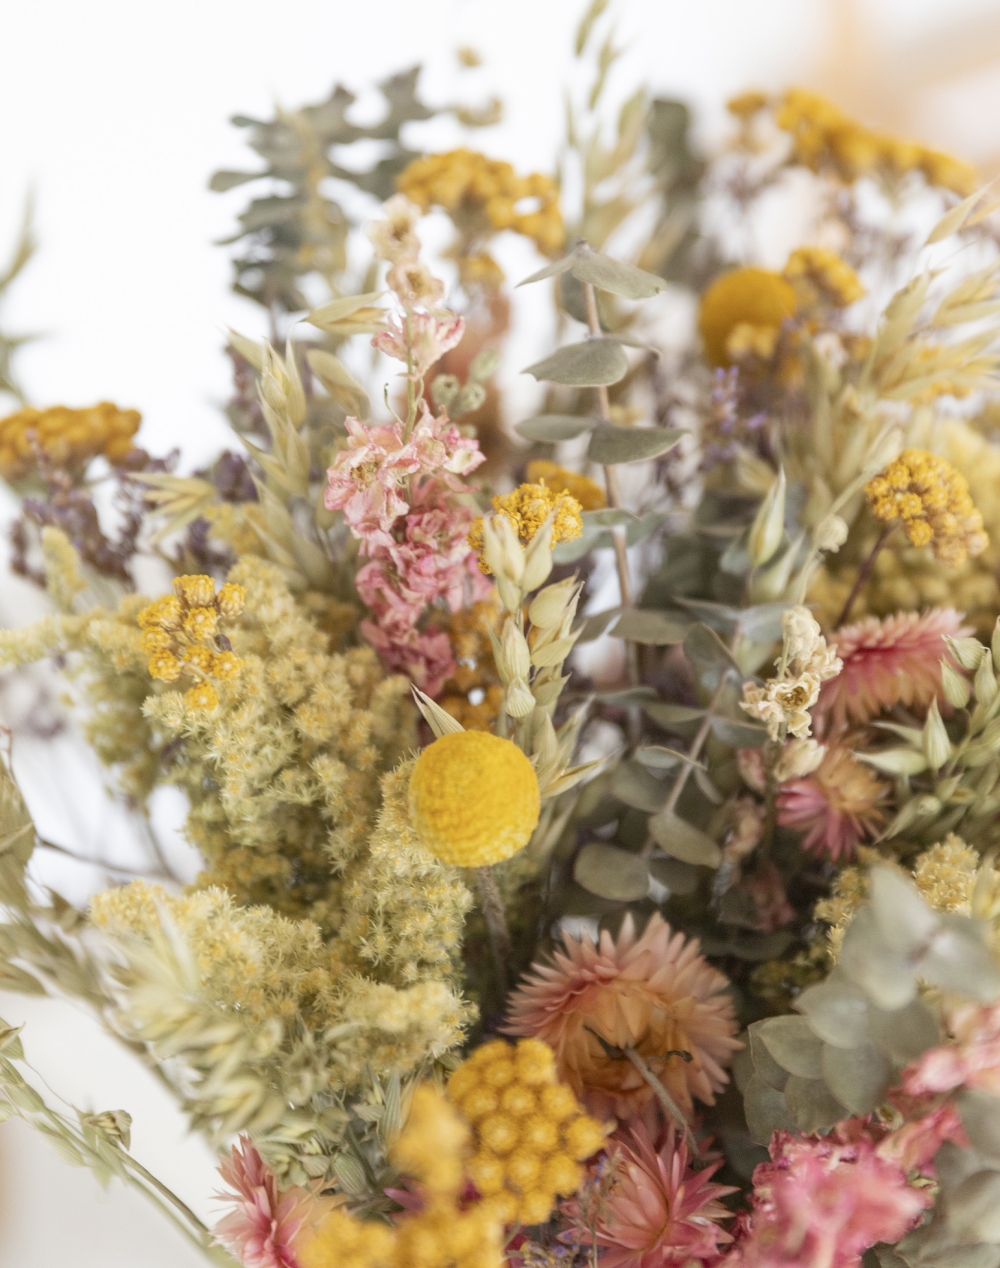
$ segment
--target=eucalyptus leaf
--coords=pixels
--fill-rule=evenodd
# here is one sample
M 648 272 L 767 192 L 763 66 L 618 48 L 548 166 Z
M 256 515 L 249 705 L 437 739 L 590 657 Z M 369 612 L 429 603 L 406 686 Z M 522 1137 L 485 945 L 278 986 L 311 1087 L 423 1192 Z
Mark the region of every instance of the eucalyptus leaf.
M 783 1069 L 798 1076 L 811 1079 L 822 1078 L 822 1064 L 823 1044 L 813 1031 L 804 1017 L 789 1015 L 767 1019 L 754 1024 L 753 1028 L 769 1052 Z
M 668 787 L 637 762 L 626 760 L 619 764 L 613 773 L 610 788 L 611 794 L 624 803 L 637 809 L 652 813 L 660 809 L 666 801 L 669 791 Z
M 570 270 L 574 262 L 574 255 L 570 254 L 544 267 L 518 283 L 517 287 L 526 285 L 557 276 Z
M 602 465 L 614 465 L 645 461 L 656 458 L 675 446 L 685 433 L 679 429 L 654 427 L 648 428 L 630 427 L 607 423 L 599 423 L 592 432 L 586 456 L 592 461 Z
M 525 368 L 522 372 L 532 375 L 537 380 L 578 387 L 608 386 L 624 378 L 628 370 L 627 357 L 619 344 L 611 340 L 596 337 L 559 348 L 550 356 Z
M 642 705 L 659 699 L 654 688 L 646 686 L 636 686 L 622 689 L 596 693 L 591 697 L 594 701 L 613 706 L 624 707 Z
M 868 1028 L 873 1044 L 888 1058 L 897 1064 L 902 1065 L 914 1060 L 929 1048 L 940 1043 L 940 1030 L 935 1013 L 918 998 L 902 1009 L 888 1012 L 869 1004 L 868 1013 Z
M 654 855 L 649 862 L 649 870 L 654 879 L 669 890 L 670 894 L 686 895 L 694 892 L 697 888 L 699 875 L 696 867 L 692 865 L 673 858 Z
M 714 735 L 724 743 L 735 748 L 755 748 L 762 747 L 769 737 L 766 728 L 749 722 L 738 721 L 718 716 L 712 716 L 711 727 Z
M 680 763 L 686 763 L 702 769 L 699 763 L 686 754 L 665 746 L 655 745 L 646 745 L 636 749 L 634 756 L 636 761 L 651 769 L 669 769 Z
M 705 624 L 699 623 L 690 628 L 684 639 L 684 652 L 688 659 L 699 669 L 725 672 L 731 669 L 739 673 L 739 666 L 714 630 Z
M 846 1109 L 830 1092 L 823 1079 L 809 1079 L 791 1075 L 784 1089 L 786 1103 L 799 1131 L 807 1134 L 824 1130 L 849 1115 Z
M 861 907 L 846 931 L 841 954 L 840 967 L 849 978 L 862 988 L 867 996 L 880 1007 L 887 1010 L 902 1008 L 915 997 L 917 988 L 914 967 L 902 956 L 893 954 L 881 939 L 871 907 L 866 905 Z
M 683 642 L 691 625 L 676 614 L 640 609 L 624 611 L 610 632 L 612 636 L 647 645 L 669 645 Z
M 571 258 L 570 270 L 578 280 L 630 300 L 637 300 L 651 297 L 666 288 L 667 284 L 663 278 L 629 264 L 615 260 L 599 252 L 591 250 L 578 250 Z
M 776 1090 L 783 1091 L 791 1075 L 774 1058 L 763 1041 L 757 1025 L 752 1025 L 746 1033 L 756 1075 L 769 1086 Z
M 527 441 L 557 443 L 575 438 L 594 428 L 599 420 L 589 416 L 563 415 L 540 415 L 523 421 L 515 425 L 514 430 Z
M 866 1042 L 869 1036 L 868 1021 L 869 1004 L 862 990 L 837 968 L 824 981 L 806 989 L 795 1002 L 795 1007 L 805 1015 L 815 1033 L 827 1043 L 847 1048 Z
M 708 835 L 681 818 L 672 811 L 661 811 L 650 818 L 648 828 L 655 840 L 666 853 L 684 862 L 716 869 L 721 864 L 722 856 L 720 848 Z
M 943 990 L 956 991 L 984 1002 L 991 1002 L 1000 997 L 1000 972 L 984 939 L 982 927 L 976 922 L 960 916 L 945 914 L 940 917 L 943 928 L 935 935 L 930 949 L 920 962 L 920 977 Z
M 756 642 L 773 642 L 782 638 L 782 624 L 784 613 L 793 605 L 786 603 L 766 603 L 743 609 L 738 616 L 738 622 L 741 632 L 748 638 Z
M 822 1076 L 831 1093 L 854 1114 L 867 1115 L 882 1101 L 892 1079 L 892 1065 L 871 1042 L 855 1047 L 847 1048 L 824 1045 L 822 1053 Z
M 651 719 L 663 728 L 667 729 L 679 725 L 687 729 L 687 724 L 699 721 L 705 716 L 706 710 L 693 707 L 669 703 L 644 704 L 644 710 Z
M 946 1216 L 949 1232 L 961 1243 L 967 1244 L 1000 1242 L 1000 1171 L 984 1170 L 971 1175 L 947 1196 Z
M 601 636 L 612 622 L 623 611 L 619 606 L 586 617 L 579 629 L 576 640 L 578 644 L 592 641 Z
M 768 1086 L 756 1073 L 748 1083 L 744 1096 L 744 1111 L 749 1134 L 754 1143 L 764 1146 L 768 1145 L 775 1130 L 796 1130 L 796 1125 L 782 1092 Z
M 965 1088 L 958 1093 L 955 1102 L 972 1147 L 990 1159 L 1000 1159 L 1000 1097 L 979 1089 Z
M 913 882 L 895 869 L 884 866 L 874 866 L 870 873 L 870 900 L 875 922 L 880 938 L 890 950 L 903 956 L 913 955 L 927 945 L 939 924 L 938 916 L 925 902 Z
M 646 897 L 649 889 L 649 872 L 647 862 L 637 855 L 600 842 L 592 842 L 583 846 L 576 857 L 573 874 L 576 882 L 592 893 L 609 900 L 624 902 L 637 901 Z

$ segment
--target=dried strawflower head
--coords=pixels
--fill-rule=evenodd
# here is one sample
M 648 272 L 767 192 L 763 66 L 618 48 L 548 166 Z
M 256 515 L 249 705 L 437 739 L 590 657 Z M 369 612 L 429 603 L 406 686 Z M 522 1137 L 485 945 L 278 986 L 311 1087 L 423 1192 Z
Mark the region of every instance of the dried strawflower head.
M 214 579 L 206 575 L 187 575 L 175 578 L 173 585 L 175 593 L 154 601 L 139 612 L 135 620 L 143 630 L 142 648 L 149 655 L 148 669 L 152 678 L 173 683 L 183 675 L 195 678 L 195 684 L 184 693 L 184 703 L 189 711 L 210 713 L 219 703 L 218 692 L 210 680 L 234 681 L 242 671 L 242 660 L 219 642 L 219 619 L 233 619 L 243 612 L 245 588 L 229 582 L 216 595 Z
M 828 751 L 817 768 L 808 776 L 792 779 L 782 785 L 778 794 L 778 824 L 806 832 L 801 848 L 818 855 L 825 855 L 835 862 L 852 856 L 858 844 L 875 836 L 885 821 L 880 805 L 887 799 L 889 788 L 868 765 L 857 760 L 847 748 L 836 748 Z
M 930 545 L 936 558 L 954 567 L 982 553 L 989 543 L 980 513 L 973 504 L 965 477 L 946 460 L 924 450 L 907 449 L 880 475 L 868 482 L 865 491 L 875 517 L 886 523 L 901 521 L 909 541 L 916 546 Z
M 529 463 L 525 473 L 527 482 L 537 484 L 541 483 L 555 493 L 568 493 L 578 502 L 584 511 L 600 510 L 606 506 L 606 493 L 599 484 L 587 476 L 574 472 L 546 459 L 538 459 Z
M 810 309 L 821 303 L 831 304 L 836 307 L 847 307 L 866 293 L 857 275 L 848 263 L 835 253 L 823 247 L 806 246 L 792 250 L 782 274 L 797 292 L 799 309 Z
M 580 1163 L 603 1147 L 606 1133 L 602 1125 L 586 1115 L 570 1087 L 557 1081 L 553 1051 L 542 1041 L 526 1039 L 513 1046 L 499 1039 L 480 1047 L 450 1076 L 447 1093 L 473 1127 L 474 1154 L 467 1167 L 469 1177 L 502 1223 L 537 1224 L 547 1219 L 559 1197 L 574 1194 L 584 1176 Z
M 813 716 L 827 718 L 839 729 L 849 722 L 865 723 L 898 704 L 922 710 L 941 694 L 941 660 L 951 660 L 944 640 L 970 634 L 970 628 L 962 625 L 962 615 L 951 608 L 936 608 L 923 613 L 903 612 L 881 619 L 870 617 L 836 631 L 829 640 L 843 664 L 839 676 L 823 684 Z
M 722 1247 L 734 1239 L 720 1224 L 733 1216 L 720 1199 L 736 1189 L 710 1182 L 722 1159 L 695 1171 L 690 1164 L 686 1139 L 676 1144 L 673 1126 L 669 1127 L 663 1148 L 657 1151 L 645 1127 L 640 1122 L 608 1146 L 616 1164 L 612 1183 L 594 1215 L 593 1226 L 578 1202 L 567 1203 L 565 1212 L 573 1222 L 573 1240 L 583 1246 L 599 1246 L 601 1268 L 661 1268 L 674 1264 L 691 1268 L 704 1263 L 716 1264 Z
M 742 267 L 730 271 L 715 280 L 704 292 L 699 308 L 698 325 L 709 364 L 719 367 L 731 364 L 735 349 L 730 346 L 732 335 L 741 333 L 743 344 L 748 343 L 748 334 L 740 328 L 748 327 L 750 332 L 761 332 L 762 339 L 750 340 L 753 350 L 768 356 L 773 352 L 777 335 L 783 323 L 795 314 L 797 305 L 795 292 L 791 285 L 778 273 L 758 267 Z
M 693 1115 L 693 1098 L 713 1105 L 715 1094 L 728 1082 L 724 1067 L 739 1047 L 728 979 L 705 960 L 696 940 L 686 940 L 655 912 L 638 940 L 631 914 L 627 915 L 616 940 L 605 930 L 596 945 L 585 932 L 579 941 L 564 932 L 562 946 L 547 963 L 537 964 L 511 997 L 507 1033 L 542 1038 L 555 1052 L 559 1074 L 595 1115 L 611 1114 L 624 1119 L 635 1117 L 654 1101 L 654 1092 L 622 1049 L 631 1048 L 642 1057 L 686 1115 Z
M 412 824 L 425 848 L 444 862 L 471 867 L 488 865 L 510 857 L 527 844 L 540 816 L 539 784 L 531 761 L 512 741 L 481 731 L 461 731 L 444 735 L 426 747 L 419 756 L 410 780 L 409 807 Z
M 415 230 L 420 217 L 420 209 L 402 194 L 397 194 L 388 200 L 382 207 L 382 218 L 370 226 L 369 235 L 378 257 L 396 264 L 406 261 L 415 261 L 420 252 L 420 242 Z
M 568 492 L 559 492 L 542 483 L 524 483 L 509 494 L 494 496 L 492 503 L 496 517 L 504 518 L 511 524 L 520 542 L 525 546 L 529 543 L 551 514 L 553 518 L 551 545 L 581 537 L 583 529 L 580 502 Z M 469 547 L 478 554 L 480 570 L 488 574 L 492 572 L 484 557 L 483 522 L 479 517 L 473 521 L 468 536 Z
M 56 406 L 42 410 L 28 406 L 0 420 L 0 476 L 8 480 L 22 479 L 35 467 L 35 445 L 54 466 L 71 470 L 81 468 L 95 456 L 102 455 L 112 464 L 122 462 L 133 448 L 132 439 L 141 424 L 141 414 L 135 410 L 123 410 L 109 402 L 101 402 L 93 407 L 78 409 Z

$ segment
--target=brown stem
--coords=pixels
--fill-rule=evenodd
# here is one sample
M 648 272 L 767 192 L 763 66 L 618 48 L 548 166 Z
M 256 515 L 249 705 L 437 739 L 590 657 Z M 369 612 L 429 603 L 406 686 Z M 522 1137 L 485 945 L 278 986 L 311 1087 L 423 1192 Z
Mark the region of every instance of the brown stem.
M 503 902 L 491 867 L 483 866 L 475 869 L 483 914 L 486 921 L 490 941 L 501 1005 L 502 1007 L 507 991 L 507 967 L 511 957 L 512 945 Z
M 624 1047 L 621 1051 L 651 1088 L 664 1108 L 687 1139 L 694 1157 L 700 1159 L 700 1152 L 693 1134 L 680 1108 L 640 1054 L 634 1048 Z
M 893 523 L 884 528 L 868 557 L 860 567 L 854 584 L 842 609 L 834 625 L 834 629 L 839 628 L 846 620 L 857 597 L 872 571 L 876 558 L 886 543 L 889 537 L 897 525 Z

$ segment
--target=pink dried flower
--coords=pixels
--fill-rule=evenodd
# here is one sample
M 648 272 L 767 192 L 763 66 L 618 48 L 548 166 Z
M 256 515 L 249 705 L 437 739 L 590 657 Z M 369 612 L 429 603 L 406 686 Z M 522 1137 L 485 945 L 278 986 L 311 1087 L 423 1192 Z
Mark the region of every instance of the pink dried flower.
M 415 379 L 423 378 L 429 368 L 461 341 L 465 328 L 464 318 L 446 311 L 434 312 L 411 310 L 402 319 L 394 314 L 389 317 L 387 329 L 373 336 L 372 345 L 384 353 L 411 366 L 408 375 Z
M 942 1144 L 948 1139 L 963 1148 L 970 1147 L 959 1113 L 952 1103 L 946 1102 L 934 1108 L 928 1108 L 929 1098 L 911 1098 L 900 1094 L 899 1089 L 891 1089 L 887 1099 L 906 1115 L 920 1114 L 888 1134 L 877 1146 L 878 1155 L 895 1163 L 908 1174 L 914 1171 L 933 1174 L 932 1162 Z
M 432 697 L 438 694 L 446 681 L 453 676 L 456 668 L 447 632 L 434 630 L 422 631 L 411 628 L 402 633 L 391 634 L 372 621 L 361 621 L 361 632 L 365 639 L 378 653 L 386 668 L 408 675 L 419 688 Z
M 954 1038 L 954 1042 L 929 1049 L 903 1071 L 902 1082 L 903 1090 L 912 1095 L 947 1092 L 960 1087 L 978 1088 L 993 1093 L 1000 1093 L 1000 1003 L 984 1005 L 966 1003 L 950 1007 L 947 1014 L 948 1029 Z
M 574 1232 L 561 1238 L 589 1247 L 595 1242 L 602 1249 L 599 1262 L 603 1268 L 666 1268 L 670 1265 L 693 1265 L 718 1262 L 720 1246 L 733 1240 L 719 1223 L 732 1217 L 720 1199 L 736 1189 L 710 1182 L 722 1160 L 696 1171 L 691 1168 L 685 1140 L 676 1145 L 672 1126 L 663 1147 L 657 1152 L 644 1125 L 635 1125 L 627 1135 L 611 1144 L 615 1165 L 613 1182 L 598 1207 L 593 1239 L 577 1200 L 569 1203 L 562 1210 L 574 1223 Z
M 846 747 L 829 749 L 817 770 L 807 777 L 790 780 L 780 787 L 777 799 L 779 825 L 806 831 L 801 848 L 817 855 L 826 854 L 835 862 L 842 858 L 850 858 L 859 843 L 875 835 L 884 821 L 880 805 L 887 795 L 888 786 L 878 779 L 872 768 L 857 760 Z
M 638 940 L 631 914 L 626 916 L 617 939 L 604 930 L 597 945 L 585 932 L 579 941 L 564 932 L 562 950 L 556 950 L 550 962 L 533 965 L 530 974 L 511 996 L 507 1034 L 542 1038 L 556 1053 L 559 1073 L 596 1116 L 636 1117 L 653 1102 L 653 1091 L 628 1059 L 607 1052 L 601 1041 L 616 1048 L 631 1047 L 638 1051 L 686 1114 L 693 1115 L 693 1096 L 710 1105 L 727 1080 L 724 1067 L 741 1045 L 735 1037 L 736 1024 L 728 979 L 705 960 L 696 940 L 689 941 L 654 913 Z
M 744 1264 L 748 1268 L 857 1268 L 864 1251 L 879 1242 L 895 1243 L 910 1229 L 933 1200 L 925 1190 L 910 1185 L 901 1166 L 879 1154 L 873 1141 L 856 1120 L 849 1120 L 825 1137 L 798 1137 L 786 1131 L 775 1131 L 770 1146 L 771 1162 L 760 1164 L 753 1173 L 754 1192 L 750 1216 L 741 1218 L 738 1242 L 726 1265 Z
M 905 612 L 881 619 L 870 617 L 834 632 L 829 641 L 844 664 L 839 675 L 823 684 L 813 713 L 816 720 L 829 719 L 837 729 L 845 727 L 849 721 L 864 723 L 898 703 L 923 709 L 941 692 L 940 659 L 949 655 L 943 638 L 963 636 L 971 630 L 962 624 L 963 616 L 952 608 L 936 608 L 922 614 Z
M 233 1193 L 219 1193 L 216 1197 L 234 1208 L 217 1223 L 213 1231 L 214 1239 L 231 1253 L 244 1268 L 301 1268 L 292 1243 L 303 1226 L 323 1213 L 331 1204 L 300 1187 L 279 1191 L 277 1180 L 247 1136 L 241 1136 L 238 1145 L 232 1146 L 231 1157 L 220 1162 L 219 1172 Z

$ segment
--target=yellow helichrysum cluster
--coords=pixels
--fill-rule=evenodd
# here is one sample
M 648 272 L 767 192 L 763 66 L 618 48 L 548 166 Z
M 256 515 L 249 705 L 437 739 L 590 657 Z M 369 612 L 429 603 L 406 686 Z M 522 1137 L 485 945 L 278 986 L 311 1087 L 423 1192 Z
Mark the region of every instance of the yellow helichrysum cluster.
M 148 668 L 151 678 L 174 683 L 184 674 L 197 680 L 184 694 L 185 705 L 193 711 L 211 711 L 219 704 L 218 692 L 210 680 L 231 681 L 240 675 L 242 660 L 219 641 L 219 620 L 238 617 L 244 610 L 245 589 L 241 586 L 227 582 L 216 595 L 213 578 L 206 575 L 190 575 L 174 578 L 174 594 L 157 599 L 138 613 L 137 622 L 143 630 L 142 648 L 149 655 Z
M 584 1173 L 580 1163 L 602 1147 L 606 1134 L 602 1125 L 585 1114 L 570 1087 L 556 1080 L 554 1056 L 549 1046 L 537 1039 L 524 1039 L 514 1046 L 498 1039 L 479 1048 L 450 1076 L 447 1093 L 474 1127 L 475 1153 L 468 1165 L 469 1178 L 504 1223 L 537 1224 L 547 1219 L 559 1196 L 569 1196 L 578 1189 Z
M 852 267 L 834 252 L 822 247 L 804 246 L 793 250 L 783 270 L 783 277 L 795 288 L 799 310 L 806 310 L 824 302 L 837 307 L 847 307 L 865 295 L 864 288 Z
M 422 1201 L 421 1210 L 403 1215 L 392 1228 L 378 1222 L 361 1220 L 341 1210 L 333 1210 L 295 1249 L 301 1268 L 499 1268 L 503 1261 L 501 1242 L 502 1225 L 497 1212 L 487 1202 L 459 1205 L 471 1132 L 447 1100 L 429 1084 L 415 1088 L 405 1126 L 389 1152 L 393 1165 L 419 1182 Z
M 529 758 L 511 741 L 483 731 L 460 731 L 441 736 L 421 752 L 409 781 L 409 816 L 418 838 L 435 857 L 454 865 L 472 867 L 488 865 L 510 857 L 527 844 L 540 816 L 540 794 L 537 776 Z
M 63 469 L 81 468 L 96 455 L 103 455 L 112 463 L 120 463 L 133 448 L 132 439 L 140 425 L 141 415 L 137 410 L 123 410 L 109 402 L 102 402 L 92 407 L 77 409 L 57 405 L 43 410 L 27 407 L 0 420 L 0 473 L 7 481 L 25 477 L 35 465 L 34 445 L 38 446 L 50 462 Z
M 541 483 L 524 483 L 508 494 L 494 496 L 492 503 L 495 514 L 506 518 L 515 530 L 521 543 L 526 546 L 536 534 L 550 514 L 554 514 L 551 545 L 582 536 L 583 527 L 581 503 L 568 492 L 557 491 Z M 477 517 L 472 523 L 468 537 L 469 546 L 478 554 L 480 570 L 488 574 L 492 571 L 485 561 L 482 517 Z
M 887 523 L 901 521 L 909 541 L 916 546 L 930 545 L 936 558 L 952 566 L 959 566 L 969 557 L 979 555 L 989 545 L 981 514 L 973 504 L 965 477 L 946 460 L 924 450 L 907 449 L 880 475 L 868 482 L 865 491 L 876 518 Z
M 606 505 L 606 495 L 600 485 L 589 477 L 569 470 L 549 460 L 539 459 L 529 463 L 526 472 L 526 480 L 530 483 L 542 483 L 554 493 L 568 493 L 578 502 L 583 510 L 588 511 L 603 509 Z
M 832 102 L 812 91 L 793 87 L 777 103 L 774 119 L 778 127 L 792 135 L 792 160 L 816 171 L 829 169 L 844 181 L 875 175 L 894 178 L 916 171 L 921 172 L 929 185 L 949 189 L 964 197 L 974 191 L 977 181 L 976 171 L 971 165 L 939 151 L 868 128 L 850 117 Z M 734 100 L 729 108 L 743 119 L 750 102 L 750 96 Z

